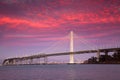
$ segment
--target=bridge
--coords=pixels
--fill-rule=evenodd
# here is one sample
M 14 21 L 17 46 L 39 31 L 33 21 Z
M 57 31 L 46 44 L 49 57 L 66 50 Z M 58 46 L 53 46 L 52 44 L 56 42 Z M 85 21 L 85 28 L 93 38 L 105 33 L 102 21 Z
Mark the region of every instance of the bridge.
M 48 57 L 55 56 L 56 56 L 70 55 L 69 65 L 70 64 L 74 64 L 75 63 L 74 59 L 74 55 L 77 54 L 87 54 L 85 53 L 89 54 L 92 53 L 96 53 L 97 57 L 97 60 L 99 63 L 100 53 L 105 53 L 103 54 L 107 55 L 112 52 L 115 53 L 116 52 L 120 52 L 120 48 L 111 48 L 97 49 L 88 50 L 74 51 L 74 46 L 73 48 L 74 42 L 73 41 L 74 35 L 72 31 L 70 33 L 70 52 L 66 52 L 54 53 L 49 54 L 43 53 L 29 56 L 19 57 L 5 59 L 3 62 L 3 65 L 16 65 L 29 64 L 48 64 Z M 38 61 L 40 59 L 43 58 L 44 60 L 44 62 L 42 63 L 39 61 L 39 63 L 33 63 L 33 60 L 38 59 Z

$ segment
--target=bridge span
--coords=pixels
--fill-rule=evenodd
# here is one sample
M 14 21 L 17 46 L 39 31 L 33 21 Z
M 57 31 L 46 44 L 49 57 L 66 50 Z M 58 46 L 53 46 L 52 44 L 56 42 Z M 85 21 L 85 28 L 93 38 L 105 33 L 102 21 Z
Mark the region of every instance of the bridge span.
M 3 63 L 3 65 L 13 65 L 26 64 L 34 64 L 33 61 L 34 59 L 38 59 L 43 58 L 44 60 L 44 64 L 47 64 L 48 60 L 46 59 L 51 56 L 60 56 L 64 55 L 77 54 L 82 54 L 95 53 L 97 54 L 97 61 L 99 62 L 100 53 L 105 53 L 105 55 L 108 55 L 108 53 L 113 52 L 120 52 L 120 48 L 108 48 L 106 49 L 89 50 L 80 51 L 72 52 L 66 52 L 58 53 L 44 54 L 40 54 L 28 56 L 22 57 L 9 58 L 4 60 Z

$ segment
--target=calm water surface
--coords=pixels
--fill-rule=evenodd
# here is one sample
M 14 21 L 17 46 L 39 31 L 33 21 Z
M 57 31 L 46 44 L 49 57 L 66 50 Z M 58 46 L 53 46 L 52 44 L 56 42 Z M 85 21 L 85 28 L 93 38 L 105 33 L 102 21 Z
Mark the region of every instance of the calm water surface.
M 0 80 L 120 80 L 120 65 L 92 65 L 88 64 L 86 65 L 31 65 L 15 66 L 1 66 L 0 69 Z

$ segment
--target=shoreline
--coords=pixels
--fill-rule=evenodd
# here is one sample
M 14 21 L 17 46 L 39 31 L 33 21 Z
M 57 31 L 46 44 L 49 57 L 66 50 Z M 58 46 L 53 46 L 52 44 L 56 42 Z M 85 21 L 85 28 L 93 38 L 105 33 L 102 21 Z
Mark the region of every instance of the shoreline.
M 1 66 L 17 66 L 30 65 L 89 65 L 90 64 L 90 65 L 94 64 L 93 65 L 97 65 L 102 64 L 100 65 L 105 64 L 103 65 L 107 64 L 105 65 L 110 64 L 111 65 L 112 64 L 114 63 L 99 63 L 95 64 L 96 63 L 87 63 L 87 64 L 85 63 L 80 63 L 82 64 L 78 63 L 80 64 L 76 63 L 72 64 L 66 63 L 62 63 L 64 64 L 20 64 L 8 65 L 0 65 Z M 115 63 L 113 64 L 118 65 L 120 64 L 120 63 Z

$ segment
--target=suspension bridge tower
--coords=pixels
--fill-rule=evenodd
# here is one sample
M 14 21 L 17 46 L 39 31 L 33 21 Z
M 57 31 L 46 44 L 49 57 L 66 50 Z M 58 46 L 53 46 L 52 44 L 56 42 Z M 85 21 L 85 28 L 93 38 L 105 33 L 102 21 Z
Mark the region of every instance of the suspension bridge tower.
M 72 30 L 70 33 L 70 59 L 69 63 L 72 64 L 74 63 L 74 52 L 73 54 L 74 50 L 74 39 L 73 41 L 74 35 Z

